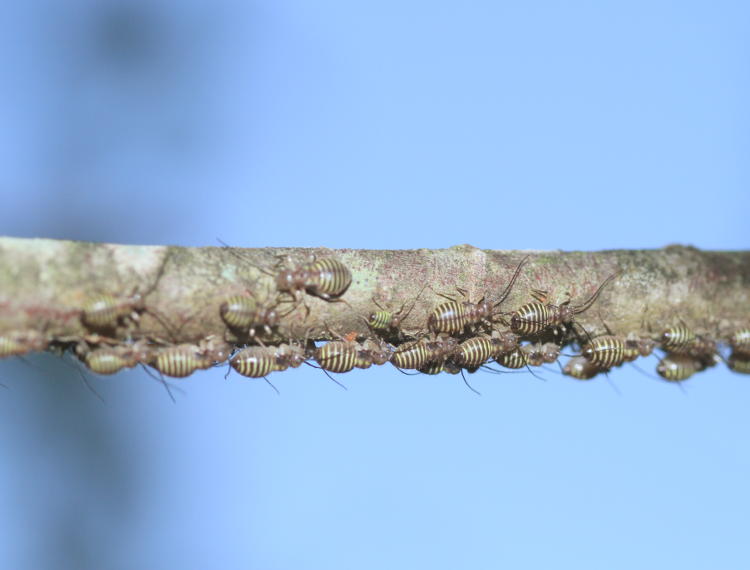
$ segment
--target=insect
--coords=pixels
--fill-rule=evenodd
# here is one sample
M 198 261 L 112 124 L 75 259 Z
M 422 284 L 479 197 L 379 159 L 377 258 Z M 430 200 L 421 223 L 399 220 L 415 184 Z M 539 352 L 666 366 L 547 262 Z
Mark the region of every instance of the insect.
M 495 358 L 495 362 L 506 368 L 519 369 L 528 365 L 527 357 L 524 351 L 519 347 L 510 352 L 505 353 L 500 355 Z
M 320 367 L 327 371 L 339 373 L 347 372 L 355 368 L 367 369 L 373 364 L 383 364 L 389 360 L 391 354 L 375 341 L 368 340 L 361 344 L 353 341 L 331 341 L 316 349 L 314 358 Z
M 696 336 L 694 332 L 686 326 L 682 324 L 665 329 L 660 336 L 661 342 L 661 348 L 668 353 L 686 353 L 694 344 L 696 340 Z
M 222 339 L 214 335 L 210 335 L 199 342 L 197 348 L 200 355 L 204 362 L 204 366 L 207 368 L 216 363 L 221 363 L 226 361 L 232 353 L 233 346 Z
M 12 356 L 19 356 L 31 352 L 38 352 L 46 350 L 50 342 L 49 338 L 45 333 L 32 329 L 26 330 L 18 330 L 10 331 L 0 335 L 0 358 L 4 358 Z
M 734 355 L 750 356 L 750 328 L 744 328 L 734 332 L 731 336 L 729 342 Z
M 290 367 L 293 368 L 298 368 L 308 359 L 304 347 L 292 344 L 282 344 L 277 347 L 274 353 L 275 355 L 277 365 L 279 370 L 284 370 Z
M 605 286 L 619 274 L 615 273 L 606 278 L 589 299 L 580 305 L 570 307 L 570 300 L 558 305 L 547 303 L 547 293 L 536 289 L 531 294 L 538 300 L 523 305 L 511 314 L 510 325 L 512 331 L 522 336 L 528 336 L 537 335 L 551 328 L 557 329 L 562 326 L 572 323 L 575 315 L 585 312 L 596 300 Z
M 686 354 L 672 353 L 661 359 L 656 368 L 657 373 L 663 378 L 668 381 L 675 382 L 683 381 L 691 377 L 695 372 L 699 372 L 705 368 L 700 361 Z
M 729 368 L 735 372 L 746 374 L 750 374 L 750 357 L 743 354 L 737 354 L 736 352 L 732 352 L 727 362 Z
M 461 373 L 461 368 L 453 362 L 447 360 L 444 362 L 430 362 L 423 367 L 417 370 L 423 374 L 432 375 L 436 375 L 442 372 L 454 375 Z
M 334 300 L 344 294 L 350 285 L 352 280 L 351 272 L 343 263 L 334 258 L 315 259 L 313 255 L 308 262 L 302 265 L 294 265 L 290 268 L 283 269 L 276 274 L 276 286 L 279 291 L 291 295 L 298 303 L 301 299 L 301 293 L 305 292 L 328 301 Z
M 95 295 L 87 299 L 82 306 L 80 317 L 82 324 L 90 330 L 102 332 L 112 332 L 119 326 L 128 321 L 137 324 L 141 313 L 147 312 L 156 318 L 164 328 L 171 332 L 172 327 L 160 313 L 154 309 L 147 307 L 144 300 L 156 287 L 163 274 L 172 251 L 169 251 L 164 259 L 153 283 L 145 293 L 139 294 L 136 287 L 131 294 L 126 296 L 117 296 L 107 293 Z
M 266 376 L 273 371 L 284 370 L 285 364 L 279 364 L 276 352 L 274 347 L 251 346 L 241 350 L 231 358 L 230 365 L 242 376 L 253 378 L 260 378 Z
M 468 301 L 459 301 L 445 295 L 440 295 L 449 299 L 449 301 L 438 305 L 428 316 L 428 329 L 434 333 L 457 334 L 463 332 L 466 327 L 472 327 L 483 322 L 491 325 L 494 310 L 507 298 L 524 264 L 528 261 L 528 256 L 521 260 L 508 284 L 498 300 L 493 303 L 485 296 L 476 303 Z M 465 291 L 459 289 L 459 292 L 465 295 Z
M 272 329 L 278 324 L 278 314 L 274 307 L 259 303 L 252 297 L 241 295 L 234 295 L 224 299 L 220 306 L 219 313 L 227 327 L 235 331 L 247 332 L 250 337 L 255 337 L 256 328 L 262 328 L 267 335 L 272 335 Z
M 517 346 L 517 337 L 512 333 L 502 333 L 498 334 L 493 332 L 492 336 L 486 335 L 481 335 L 470 338 L 460 343 L 452 354 L 451 359 L 459 368 L 465 368 L 470 370 L 478 368 L 491 359 L 505 353 L 513 351 Z
M 623 364 L 626 359 L 626 352 L 625 343 L 621 338 L 611 335 L 605 335 L 593 339 L 582 348 L 582 356 L 589 360 L 592 364 L 601 369 L 608 369 Z
M 546 363 L 555 363 L 560 353 L 560 347 L 554 343 L 549 342 L 547 343 L 540 343 L 528 344 L 521 347 L 521 350 L 525 356 L 529 366 L 540 366 Z
M 601 372 L 606 371 L 600 368 L 581 355 L 570 358 L 563 368 L 562 370 L 563 374 L 570 376 L 579 380 L 588 380 L 593 378 Z
M 372 300 L 380 310 L 372 312 L 366 320 L 367 325 L 373 330 L 382 335 L 387 335 L 396 333 L 400 333 L 401 324 L 410 314 L 424 290 L 427 284 L 424 284 L 419 293 L 414 300 L 408 310 L 404 313 L 406 301 L 395 314 L 383 308 L 373 296 Z
M 425 338 L 399 345 L 391 356 L 390 362 L 398 368 L 405 369 L 414 369 L 419 370 L 429 363 L 445 361 L 456 349 L 458 345 L 458 341 L 452 337 L 442 336 L 435 339 L 429 339 Z
M 132 368 L 140 363 L 149 361 L 151 356 L 151 349 L 146 341 L 138 341 L 134 343 L 112 346 L 108 346 L 91 349 L 87 343 L 79 342 L 74 350 L 90 371 L 97 374 L 106 375 L 114 374 L 125 368 Z
M 624 354 L 624 360 L 627 362 L 631 362 L 635 360 L 640 356 L 645 357 L 651 354 L 657 343 L 653 340 L 647 337 L 639 337 L 633 333 L 630 333 L 624 340 L 625 349 Z
M 498 352 L 496 347 L 489 336 L 485 335 L 480 335 L 468 339 L 460 343 L 457 347 L 451 359 L 459 368 L 476 369 L 486 362 Z
M 150 364 L 161 373 L 167 376 L 180 378 L 188 376 L 197 370 L 205 369 L 211 366 L 212 362 L 204 356 L 204 352 L 199 346 L 192 344 L 179 344 L 162 348 L 157 351 Z

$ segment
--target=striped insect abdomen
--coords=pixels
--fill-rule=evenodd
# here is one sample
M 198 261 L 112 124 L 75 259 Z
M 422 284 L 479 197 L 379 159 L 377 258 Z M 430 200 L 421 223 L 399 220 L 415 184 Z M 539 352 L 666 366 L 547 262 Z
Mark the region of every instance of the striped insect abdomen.
M 669 354 L 662 359 L 658 364 L 656 370 L 659 375 L 666 380 L 677 382 L 685 380 L 692 376 L 696 372 L 700 370 L 700 363 L 690 356 L 682 354 Z
M 310 293 L 326 298 L 340 296 L 347 290 L 351 283 L 352 277 L 350 270 L 342 263 L 336 259 L 332 258 L 325 258 L 314 261 L 310 267 L 310 280 L 307 288 Z
M 398 346 L 394 352 L 390 360 L 393 365 L 399 368 L 406 369 L 420 369 L 428 362 L 430 354 L 426 344 L 420 340 Z
M 256 346 L 250 346 L 238 352 L 230 361 L 230 365 L 242 376 L 254 378 L 261 378 L 274 371 L 279 369 L 276 360 L 275 354 L 267 348 Z
M 161 349 L 157 354 L 154 363 L 151 365 L 164 375 L 174 377 L 186 377 L 202 367 L 203 363 L 196 346 L 187 344 L 182 344 Z
M 451 301 L 438 305 L 430 314 L 428 318 L 428 326 L 429 330 L 435 333 L 443 333 L 454 334 L 462 332 L 467 323 L 466 316 L 466 309 L 464 305 L 456 301 Z
M 331 341 L 316 349 L 314 358 L 321 368 L 331 372 L 342 373 L 350 371 L 361 362 L 356 343 L 341 341 Z
M 482 335 L 477 337 L 473 337 L 461 343 L 453 357 L 454 362 L 459 366 L 463 368 L 477 368 L 489 360 L 496 351 L 490 338 Z
M 527 365 L 527 359 L 525 353 L 519 348 L 518 348 L 511 352 L 503 354 L 495 358 L 495 361 L 502 366 L 513 369 L 518 369 Z
M 607 335 L 595 338 L 588 343 L 582 350 L 582 355 L 597 367 L 607 369 L 622 364 L 625 360 L 626 349 L 623 340 L 617 337 Z
M 253 298 L 240 295 L 235 295 L 224 300 L 220 307 L 220 316 L 228 327 L 235 329 L 248 329 L 255 323 L 257 312 L 257 304 Z
M 114 374 L 125 368 L 129 367 L 134 363 L 123 357 L 120 351 L 114 348 L 99 348 L 86 353 L 84 361 L 89 370 L 97 374 L 106 375 Z
M 542 303 L 536 302 L 524 304 L 511 315 L 511 330 L 515 333 L 524 336 L 537 334 L 544 331 L 552 325 L 552 312 L 548 306 Z
M 696 339 L 695 333 L 690 329 L 683 325 L 679 325 L 666 329 L 661 336 L 661 348 L 667 352 L 674 353 L 683 353 L 688 351 L 692 346 Z
M 593 378 L 603 370 L 582 356 L 575 356 L 570 359 L 563 368 L 563 374 L 570 376 L 579 380 L 588 380 Z
M 116 328 L 120 320 L 132 312 L 132 308 L 130 304 L 109 294 L 101 294 L 93 297 L 87 300 L 83 307 L 81 316 L 83 324 L 87 327 L 94 330 L 106 330 Z

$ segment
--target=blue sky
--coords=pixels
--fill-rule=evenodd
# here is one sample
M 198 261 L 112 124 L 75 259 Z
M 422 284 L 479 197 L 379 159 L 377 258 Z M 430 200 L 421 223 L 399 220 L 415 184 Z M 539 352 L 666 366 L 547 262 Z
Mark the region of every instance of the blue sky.
M 708 249 L 748 249 L 750 100 L 748 6 L 738 2 L 537 2 L 533 3 L 81 1 L 40 1 L 8 7 L 0 23 L 0 234 L 148 244 L 215 245 L 217 236 L 232 245 L 376 248 L 446 247 L 463 243 L 498 249 L 563 249 L 656 248 L 676 242 Z M 0 449 L 6 460 L 0 470 L 0 559 L 5 567 L 133 568 L 141 567 L 301 569 L 376 568 L 740 568 L 750 563 L 746 540 L 750 472 L 748 378 L 717 368 L 688 381 L 683 391 L 626 367 L 604 381 L 578 383 L 547 372 L 543 382 L 526 374 L 473 376 L 480 398 L 453 377 L 405 377 L 389 366 L 346 375 L 347 392 L 307 366 L 273 378 L 281 397 L 264 385 L 212 370 L 181 382 L 176 406 L 150 378 L 137 371 L 95 381 L 106 407 L 81 387 L 76 372 L 49 355 L 31 362 L 1 362 Z

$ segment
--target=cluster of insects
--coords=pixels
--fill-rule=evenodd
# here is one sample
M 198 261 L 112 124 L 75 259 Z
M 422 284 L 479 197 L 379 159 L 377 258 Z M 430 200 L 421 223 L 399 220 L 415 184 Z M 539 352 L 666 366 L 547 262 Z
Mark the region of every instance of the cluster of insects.
M 716 339 L 694 333 L 684 322 L 667 328 L 655 336 L 631 333 L 625 336 L 612 333 L 591 337 L 575 319 L 591 308 L 618 274 L 611 274 L 583 299 L 552 302 L 548 291 L 531 289 L 532 300 L 512 310 L 502 310 L 528 258 L 521 259 L 505 285 L 473 302 L 465 290 L 457 288 L 457 295 L 435 292 L 436 302 L 420 321 L 411 314 L 427 288 L 425 284 L 412 301 L 391 312 L 373 297 L 373 309 L 367 316 L 357 315 L 367 326 L 367 333 L 340 334 L 329 330 L 331 341 L 318 345 L 308 340 L 309 330 L 302 336 L 283 329 L 284 317 L 304 305 L 306 319 L 310 311 L 306 295 L 331 303 L 341 302 L 352 281 L 351 271 L 337 258 L 327 257 L 295 264 L 288 258 L 260 271 L 271 278 L 271 291 L 261 300 L 257 288 L 218 299 L 215 310 L 225 326 L 225 335 L 214 335 L 186 344 L 138 336 L 140 314 L 149 313 L 171 330 L 165 318 L 143 301 L 147 294 L 132 293 L 123 297 L 103 293 L 87 300 L 80 309 L 80 322 L 90 334 L 78 339 L 58 339 L 37 330 L 10 331 L 0 335 L 0 358 L 61 347 L 69 351 L 93 373 L 107 376 L 143 364 L 164 376 L 182 379 L 198 370 L 229 364 L 227 369 L 247 378 L 266 378 L 269 374 L 308 364 L 329 373 L 343 373 L 389 363 L 408 374 L 461 374 L 484 370 L 495 373 L 543 367 L 557 363 L 562 374 L 585 381 L 660 350 L 662 354 L 655 371 L 664 380 L 678 383 L 723 360 L 735 372 L 750 374 L 750 327 L 736 331 L 727 339 Z M 578 354 L 565 354 L 564 349 L 571 346 L 579 348 Z M 129 340 L 115 340 L 124 328 Z M 722 352 L 724 345 L 731 352 L 725 357 Z M 571 357 L 562 366 L 560 356 Z

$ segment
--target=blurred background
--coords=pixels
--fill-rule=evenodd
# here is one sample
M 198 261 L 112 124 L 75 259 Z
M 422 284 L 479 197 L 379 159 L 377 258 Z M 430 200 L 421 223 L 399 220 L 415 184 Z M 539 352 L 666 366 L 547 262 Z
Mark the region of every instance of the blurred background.
M 708 249 L 748 249 L 750 90 L 747 2 L 425 2 L 110 0 L 37 1 L 4 5 L 0 28 L 0 235 L 146 244 L 268 246 L 316 246 L 362 248 L 440 248 L 467 242 L 480 248 L 558 249 L 656 248 L 676 242 Z M 747 546 L 750 468 L 750 379 L 717 367 L 676 388 L 626 367 L 604 379 L 580 383 L 553 373 L 472 376 L 479 398 L 454 377 L 403 376 L 390 366 L 347 374 L 347 392 L 307 366 L 272 378 L 279 391 L 216 369 L 179 381 L 174 405 L 161 386 L 139 370 L 90 381 L 106 403 L 86 389 L 75 369 L 51 354 L 0 363 L 0 545 L 1 568 L 255 568 L 264 569 L 499 568 L 743 568 L 750 564 Z M 656 357 L 639 365 L 653 372 Z

